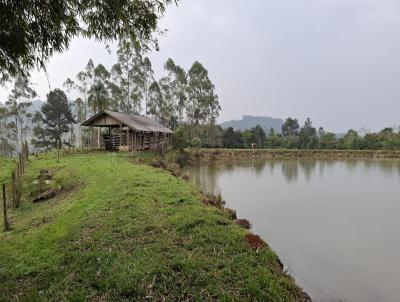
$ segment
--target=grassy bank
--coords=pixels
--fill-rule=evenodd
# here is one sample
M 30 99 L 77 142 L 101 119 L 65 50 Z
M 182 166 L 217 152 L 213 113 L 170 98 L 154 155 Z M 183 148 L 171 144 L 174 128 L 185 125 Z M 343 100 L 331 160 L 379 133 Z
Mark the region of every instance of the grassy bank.
M 223 210 L 203 204 L 201 195 L 188 183 L 162 170 L 134 163 L 124 154 L 89 154 L 63 157 L 58 163 L 54 157 L 48 156 L 32 160 L 24 177 L 25 200 L 19 209 L 10 211 L 11 231 L 0 234 L 0 300 L 41 301 L 247 301 L 302 301 L 307 299 L 291 278 L 283 273 L 276 255 L 266 246 L 258 250 L 251 249 L 244 239 L 248 231 L 235 224 Z M 28 201 L 35 190 L 32 183 L 41 169 L 49 169 L 55 173 L 53 186 L 59 187 L 59 195 L 52 199 L 35 204 Z
M 189 152 L 194 160 L 201 161 L 205 161 L 225 159 L 231 159 L 253 157 L 270 159 L 275 158 L 302 158 L 306 157 L 311 158 L 336 159 L 365 158 L 400 158 L 400 151 L 394 150 L 315 150 L 293 149 L 224 149 L 190 149 Z

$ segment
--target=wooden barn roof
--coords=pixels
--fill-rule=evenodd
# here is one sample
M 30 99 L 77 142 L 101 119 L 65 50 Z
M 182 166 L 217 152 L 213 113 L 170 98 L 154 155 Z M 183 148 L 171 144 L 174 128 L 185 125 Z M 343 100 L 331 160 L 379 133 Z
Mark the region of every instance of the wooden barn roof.
M 131 113 L 126 113 L 116 112 L 108 110 L 103 110 L 89 118 L 89 119 L 82 123 L 82 126 L 91 126 L 100 127 L 111 126 L 106 123 L 102 124 L 95 122 L 108 115 L 122 124 L 123 124 L 134 130 L 146 132 L 152 132 L 173 133 L 173 131 L 167 128 L 155 120 L 148 117 L 143 116 Z

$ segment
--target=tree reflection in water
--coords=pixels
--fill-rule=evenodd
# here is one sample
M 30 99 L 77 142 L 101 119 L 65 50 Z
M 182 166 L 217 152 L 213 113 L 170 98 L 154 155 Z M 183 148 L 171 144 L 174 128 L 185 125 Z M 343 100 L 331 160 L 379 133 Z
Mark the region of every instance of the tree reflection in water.
M 341 160 L 333 159 L 314 159 L 310 158 L 294 159 L 271 159 L 267 160 L 250 158 L 251 159 L 230 160 L 218 161 L 191 167 L 187 171 L 190 178 L 193 183 L 204 191 L 214 194 L 222 194 L 221 189 L 218 184 L 218 176 L 222 173 L 232 176 L 238 169 L 247 173 L 253 173 L 257 178 L 266 173 L 271 176 L 277 171 L 276 168 L 280 170 L 287 183 L 292 183 L 297 181 L 300 176 L 304 178 L 308 184 L 313 177 L 322 178 L 325 172 L 336 165 L 345 165 L 348 172 L 352 174 L 357 172 L 358 169 L 363 169 L 368 171 L 372 169 L 379 169 L 389 176 L 395 174 L 400 176 L 400 161 L 376 159 L 366 159 L 362 160 L 352 159 Z

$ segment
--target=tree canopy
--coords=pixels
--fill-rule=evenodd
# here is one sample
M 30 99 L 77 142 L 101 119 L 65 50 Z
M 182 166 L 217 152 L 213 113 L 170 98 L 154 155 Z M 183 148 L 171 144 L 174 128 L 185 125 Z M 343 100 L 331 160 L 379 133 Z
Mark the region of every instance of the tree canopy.
M 41 110 L 43 117 L 42 119 L 44 127 L 44 135 L 45 141 L 41 141 L 41 145 L 49 147 L 58 147 L 58 143 L 61 142 L 62 137 L 63 133 L 69 132 L 70 128 L 69 127 L 70 124 L 75 122 L 73 118 L 69 103 L 65 94 L 62 90 L 58 89 L 49 92 L 47 96 L 47 103 L 44 104 Z M 37 131 L 40 137 L 43 133 L 38 130 Z M 36 119 L 40 120 L 39 115 Z M 38 137 L 38 142 L 40 139 Z
M 43 68 L 50 57 L 57 52 L 62 52 L 68 48 L 71 41 L 74 37 L 81 36 L 107 42 L 125 38 L 158 48 L 157 40 L 152 33 L 159 31 L 158 20 L 164 12 L 167 5 L 178 0 L 127 0 L 109 1 L 87 0 L 38 0 L 34 1 L 28 0 L 21 0 L 17 1 L 0 1 L 0 18 L 1 22 L 0 35 L 0 77 L 3 79 L 9 75 L 14 76 L 19 73 L 28 71 L 35 67 Z

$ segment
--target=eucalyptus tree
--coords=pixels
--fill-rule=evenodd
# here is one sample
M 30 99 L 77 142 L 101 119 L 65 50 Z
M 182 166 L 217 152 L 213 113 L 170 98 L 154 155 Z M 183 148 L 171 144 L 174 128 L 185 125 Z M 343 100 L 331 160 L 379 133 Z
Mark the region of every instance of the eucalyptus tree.
M 147 106 L 147 112 L 150 116 L 159 121 L 162 123 L 161 114 L 161 109 L 163 105 L 164 100 L 162 92 L 159 83 L 155 81 L 150 85 L 149 90 L 149 98 Z
M 109 82 L 110 74 L 106 68 L 102 64 L 98 64 L 94 70 L 93 75 L 93 83 L 88 92 L 88 104 L 90 107 L 93 114 L 95 114 L 102 110 L 108 109 L 109 94 L 107 86 Z
M 204 68 L 202 64 L 197 61 L 196 60 L 188 72 L 188 104 L 187 108 L 189 120 L 195 125 L 201 122 L 205 123 L 207 122 L 214 123 L 221 109 L 218 99 L 218 97 L 215 93 L 215 87 L 208 76 L 208 71 Z
M 86 120 L 88 116 L 88 94 L 89 90 L 93 84 L 94 74 L 94 68 L 95 70 L 94 64 L 92 59 L 89 59 L 89 60 L 85 68 L 76 75 L 76 80 L 77 78 L 78 83 L 75 84 L 76 89 L 77 88 L 81 95 L 82 99 L 84 103 L 84 115 Z
M 35 67 L 44 68 L 50 57 L 55 53 L 65 51 L 69 46 L 72 39 L 76 37 L 81 36 L 107 42 L 124 38 L 158 48 L 157 40 L 154 36 L 154 32 L 160 32 L 158 22 L 168 4 L 177 0 L 119 0 L 117 5 L 112 1 L 97 1 L 53 0 L 44 2 L 32 1 L 0 1 L 0 18 L 1 22 L 0 39 L 0 78 L 5 78 L 9 75 L 14 77 L 20 73 L 27 73 Z
M 8 108 L 0 105 L 0 130 L 1 128 L 0 135 L 0 152 L 1 156 L 10 156 L 14 150 L 14 147 L 11 141 L 12 133 L 9 121 L 8 120 Z
M 76 87 L 75 82 L 69 78 L 67 78 L 67 79 L 63 84 L 63 86 L 66 90 L 68 98 L 68 100 L 73 106 L 74 104 L 74 102 L 72 100 L 71 93 Z M 70 128 L 70 144 L 73 145 L 76 139 L 75 135 L 75 131 L 74 123 L 71 123 Z M 79 128 L 81 128 L 80 126 L 79 124 Z
M 98 83 L 93 84 L 90 90 L 89 89 L 89 94 L 88 101 L 92 111 L 94 115 L 95 114 L 99 112 L 108 108 L 107 106 L 108 98 L 108 93 L 107 89 L 103 83 L 102 82 L 98 82 Z
M 114 64 L 111 70 L 111 76 L 114 84 L 111 90 L 113 98 L 117 99 L 119 101 L 121 110 L 127 112 L 135 112 L 137 113 L 141 111 L 141 101 L 143 97 L 143 92 L 141 89 L 143 77 L 141 73 L 141 66 L 142 62 L 141 47 L 139 43 L 135 43 L 127 39 L 123 39 L 119 41 L 117 54 L 118 62 Z
M 79 133 L 79 137 L 77 138 L 80 143 L 80 146 L 83 146 L 83 133 L 81 124 L 85 121 L 85 102 L 81 99 L 83 98 L 77 97 L 73 102 L 73 116 L 78 125 Z
M 88 102 L 91 107 L 93 114 L 95 114 L 103 110 L 107 109 L 108 105 L 107 106 L 108 98 L 108 93 L 107 89 L 102 81 L 96 81 L 92 86 L 89 91 L 89 95 Z M 97 128 L 97 145 L 100 149 L 100 128 Z M 94 143 L 93 129 L 92 127 L 91 131 L 92 135 L 92 140 Z
M 218 99 L 218 97 L 215 92 L 215 87 L 208 76 L 208 71 L 204 68 L 202 64 L 196 61 L 192 66 L 188 72 L 188 84 L 187 88 L 188 94 L 188 99 L 186 109 L 189 122 L 192 130 L 191 132 L 193 138 L 193 132 L 194 126 L 201 124 L 199 123 L 207 124 L 207 141 L 209 138 L 209 131 L 218 116 L 221 109 Z
M 8 108 L 0 105 L 0 129 L 2 129 L 2 131 L 0 133 L 0 141 L 1 153 L 4 157 L 4 150 L 3 146 L 5 146 L 5 142 L 9 140 L 7 139 L 6 135 L 6 131 L 5 131 L 8 121 Z
M 162 77 L 157 83 L 159 88 L 161 92 L 163 102 L 161 108 L 160 106 L 160 111 L 162 107 L 162 114 L 164 120 L 170 128 L 174 128 L 172 124 L 169 122 L 173 120 L 172 116 L 174 115 L 174 110 L 172 92 L 171 88 L 170 83 L 167 77 Z
M 150 90 L 150 86 L 153 84 L 154 80 L 154 73 L 150 59 L 146 56 L 142 61 L 140 65 L 140 71 L 139 75 L 141 76 L 141 81 L 138 82 L 141 84 L 142 95 L 143 97 L 145 111 L 144 112 L 147 117 L 148 111 L 148 106 Z
M 26 128 L 24 124 L 29 115 L 27 117 L 27 110 L 32 104 L 31 99 L 36 96 L 36 92 L 32 89 L 30 81 L 28 77 L 20 73 L 15 79 L 13 88 L 10 94 L 6 103 L 9 109 L 8 111 L 9 115 L 13 120 L 13 124 L 10 124 L 12 129 L 13 134 L 12 135 L 16 145 L 15 149 L 18 153 L 21 144 L 23 140 L 23 137 L 26 132 Z
M 79 97 L 74 100 L 73 105 L 74 110 L 73 114 L 76 120 L 79 124 L 83 123 L 85 120 L 85 114 L 84 110 L 85 104 L 81 97 Z
M 149 88 L 149 95 L 148 112 L 150 115 L 161 123 L 167 126 L 172 128 L 171 125 L 171 118 L 173 109 L 171 102 L 168 101 L 168 95 L 166 98 L 162 89 L 157 81 L 154 81 Z
M 178 118 L 179 122 L 183 122 L 186 106 L 188 87 L 187 75 L 184 69 L 178 65 L 170 58 L 165 62 L 164 68 L 167 72 L 167 76 L 163 78 L 164 84 L 169 86 L 170 93 L 171 97 L 171 101 L 173 104 L 174 109 L 174 113 Z
M 68 94 L 72 92 L 71 91 L 75 88 L 75 82 L 69 78 L 67 78 L 67 79 L 63 84 L 63 86 L 66 90 Z
M 110 94 L 112 101 L 110 105 L 111 108 L 116 111 L 122 110 L 126 110 L 126 108 L 125 103 L 127 98 L 125 96 L 123 87 L 125 83 L 125 81 L 122 75 L 122 69 L 120 64 L 118 63 L 117 63 L 112 66 L 110 73 L 111 76 L 111 80 L 109 86 L 110 90 Z

